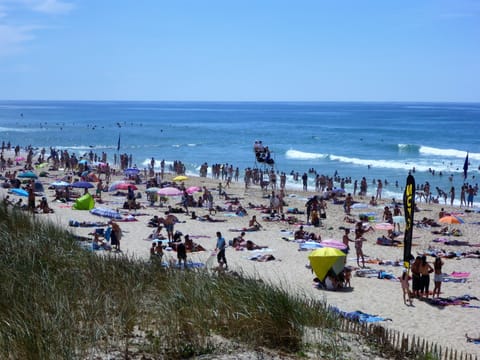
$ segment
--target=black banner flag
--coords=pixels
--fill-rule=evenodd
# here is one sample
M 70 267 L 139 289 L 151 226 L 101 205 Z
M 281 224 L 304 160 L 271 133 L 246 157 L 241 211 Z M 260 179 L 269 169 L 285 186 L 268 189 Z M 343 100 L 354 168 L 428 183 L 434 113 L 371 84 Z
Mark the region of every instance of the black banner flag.
M 404 235 L 404 265 L 406 268 L 410 268 L 411 249 L 412 245 L 413 227 L 414 218 L 415 202 L 415 181 L 414 177 L 410 174 L 407 178 L 406 185 L 404 193 L 403 201 L 404 205 L 404 213 L 406 225 Z

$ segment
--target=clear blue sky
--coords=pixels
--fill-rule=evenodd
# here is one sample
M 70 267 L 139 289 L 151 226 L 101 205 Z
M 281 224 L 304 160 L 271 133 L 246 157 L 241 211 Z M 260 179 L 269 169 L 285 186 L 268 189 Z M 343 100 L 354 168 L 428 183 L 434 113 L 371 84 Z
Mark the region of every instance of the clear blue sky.
M 305 1 L 277 0 L 169 0 L 0 0 L 0 99 L 99 100 L 138 100 L 341 101 L 480 101 L 480 1 L 476 0 L 364 0 Z

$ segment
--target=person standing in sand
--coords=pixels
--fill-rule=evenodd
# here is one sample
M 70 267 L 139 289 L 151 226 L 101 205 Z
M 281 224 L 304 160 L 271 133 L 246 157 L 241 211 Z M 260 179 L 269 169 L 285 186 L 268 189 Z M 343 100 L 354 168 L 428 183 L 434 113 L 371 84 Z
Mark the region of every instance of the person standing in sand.
M 454 201 L 455 197 L 455 188 L 456 187 L 452 186 L 449 193 L 450 195 L 450 206 L 453 206 Z
M 434 263 L 434 286 L 432 298 L 433 296 L 434 298 L 436 293 L 438 299 L 441 290 L 441 286 L 443 279 L 442 267 L 444 263 L 440 257 L 436 257 Z
M 345 232 L 342 239 L 343 243 L 346 247 L 345 252 L 347 256 L 349 252 L 350 251 L 349 242 L 353 241 L 349 238 L 350 230 L 351 229 L 345 228 L 344 230 Z M 345 255 L 345 265 L 347 261 L 347 258 Z
M 412 279 L 412 288 L 414 297 L 420 298 L 421 285 L 420 274 L 421 256 L 417 256 L 411 267 Z
M 178 223 L 178 218 L 175 216 L 171 214 L 168 214 L 163 220 L 159 220 L 164 226 L 167 232 L 167 237 L 169 242 L 171 242 L 173 239 L 174 229 L 174 225 L 177 221 Z
M 219 265 L 219 267 L 228 270 L 227 260 L 225 255 L 226 243 L 225 239 L 222 236 L 221 232 L 216 232 L 217 239 L 215 251 L 217 251 L 217 261 Z
M 111 228 L 112 228 L 110 237 L 111 241 L 111 246 L 116 248 L 117 251 L 121 251 L 120 247 L 120 243 L 122 236 L 122 231 L 120 227 L 116 222 L 112 221 L 111 220 L 110 226 L 111 224 Z
M 180 242 L 177 246 L 176 250 L 177 252 L 178 266 L 180 267 L 183 260 L 183 264 L 185 268 L 187 264 L 187 254 L 186 247 L 184 242 Z M 189 236 L 185 235 L 185 238 L 188 239 L 188 237 Z
M 382 182 L 379 178 L 377 182 L 376 201 L 381 200 L 382 196 L 382 192 L 383 186 Z
M 355 240 L 354 240 L 357 258 L 357 264 L 360 268 L 360 257 L 362 260 L 362 268 L 365 268 L 365 263 L 363 249 L 363 242 L 367 240 L 363 237 L 365 231 L 364 231 L 362 222 L 357 222 L 355 230 Z
M 429 293 L 430 275 L 434 270 L 431 266 L 427 261 L 426 255 L 422 255 L 419 269 L 420 271 L 420 294 L 428 299 Z
M 410 305 L 412 305 L 412 299 L 410 290 L 409 286 L 409 282 L 410 278 L 407 272 L 407 269 L 403 269 L 402 274 L 399 278 L 402 289 L 404 303 L 407 304 L 407 298 L 408 300 Z

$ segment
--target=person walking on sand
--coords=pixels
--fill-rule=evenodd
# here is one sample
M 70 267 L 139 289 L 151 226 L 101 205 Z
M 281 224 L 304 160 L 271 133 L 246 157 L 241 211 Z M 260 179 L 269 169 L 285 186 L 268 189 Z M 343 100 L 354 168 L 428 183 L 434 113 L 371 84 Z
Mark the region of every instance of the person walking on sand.
M 225 255 L 226 243 L 225 239 L 222 236 L 221 232 L 216 232 L 217 239 L 215 251 L 217 251 L 217 261 L 219 265 L 219 267 L 228 270 L 227 260 Z

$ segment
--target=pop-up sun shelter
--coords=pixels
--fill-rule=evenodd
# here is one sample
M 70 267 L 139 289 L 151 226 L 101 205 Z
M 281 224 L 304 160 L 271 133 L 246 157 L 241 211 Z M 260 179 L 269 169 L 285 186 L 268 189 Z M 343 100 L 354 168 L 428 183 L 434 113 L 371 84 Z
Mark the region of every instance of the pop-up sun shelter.
M 311 252 L 309 256 L 309 260 L 312 268 L 315 274 L 319 280 L 323 281 L 328 271 L 332 268 L 336 275 L 343 270 L 344 266 L 344 261 L 346 254 L 339 249 L 327 247 L 317 249 Z
M 95 205 L 95 201 L 90 193 L 88 193 L 76 199 L 76 200 L 73 206 L 73 209 L 78 210 L 89 210 L 93 209 Z

